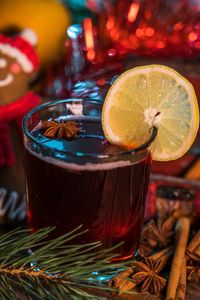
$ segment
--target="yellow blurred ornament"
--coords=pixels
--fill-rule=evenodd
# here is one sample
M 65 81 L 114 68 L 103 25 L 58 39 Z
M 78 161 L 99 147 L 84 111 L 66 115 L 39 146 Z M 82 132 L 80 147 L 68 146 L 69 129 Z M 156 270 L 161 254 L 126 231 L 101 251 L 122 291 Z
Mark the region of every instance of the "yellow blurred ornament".
M 68 10 L 59 1 L 55 0 L 7 0 L 5 1 L 0 1 L 0 10 L 1 14 L 0 23 L 0 32 L 5 30 L 10 27 L 15 27 L 18 29 L 30 28 L 37 34 L 38 40 L 38 44 L 37 51 L 43 65 L 44 64 L 55 61 L 61 54 L 64 47 L 64 43 L 66 30 L 70 23 L 70 15 Z

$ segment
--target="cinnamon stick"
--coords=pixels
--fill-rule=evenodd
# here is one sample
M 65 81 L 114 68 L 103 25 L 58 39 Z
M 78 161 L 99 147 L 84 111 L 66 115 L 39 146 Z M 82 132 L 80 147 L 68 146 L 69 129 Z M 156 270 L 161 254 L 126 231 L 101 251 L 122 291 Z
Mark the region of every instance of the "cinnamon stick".
M 185 257 L 186 248 L 188 240 L 190 227 L 190 219 L 186 217 L 182 217 L 177 221 L 176 228 L 176 242 L 174 254 L 171 267 L 168 283 L 166 296 L 166 300 L 175 300 L 176 296 L 176 292 L 178 285 L 182 268 L 183 261 Z
M 165 248 L 149 256 L 149 257 L 153 262 L 159 259 L 164 256 L 169 257 L 173 252 L 173 246 L 172 246 Z
M 137 285 L 136 284 L 129 276 L 131 276 L 133 273 L 133 269 L 131 268 L 127 268 L 127 269 L 119 273 L 115 276 L 109 281 L 109 287 L 113 288 L 117 288 L 119 293 L 131 290 L 133 288 Z
M 186 267 L 186 259 L 184 258 L 182 266 L 182 268 L 180 276 L 177 290 L 176 299 L 177 300 L 183 300 L 185 299 L 186 287 L 187 276 Z
M 199 246 L 200 246 L 200 229 L 195 235 L 191 241 L 190 242 L 187 248 L 187 251 L 192 252 L 190 253 L 194 252 L 195 249 Z

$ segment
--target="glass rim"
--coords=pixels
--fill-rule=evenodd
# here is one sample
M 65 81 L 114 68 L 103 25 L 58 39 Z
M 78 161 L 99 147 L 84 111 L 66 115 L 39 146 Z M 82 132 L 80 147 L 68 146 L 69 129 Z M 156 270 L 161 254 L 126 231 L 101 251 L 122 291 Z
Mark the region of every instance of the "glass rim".
M 59 104 L 71 102 L 82 102 L 94 104 L 98 105 L 102 105 L 104 104 L 96 100 L 87 99 L 83 98 L 66 98 L 68 99 L 55 100 L 46 102 L 37 106 L 33 109 L 28 112 L 23 118 L 22 122 L 22 126 L 23 134 L 28 137 L 31 141 L 44 148 L 49 149 L 55 151 L 55 148 L 47 147 L 39 141 L 33 136 L 29 130 L 26 125 L 26 123 L 33 114 L 44 109 L 55 106 Z M 153 127 L 149 129 L 149 137 L 144 143 L 137 147 L 129 150 L 123 150 L 116 153 L 108 153 L 104 154 L 92 153 L 85 153 L 81 155 L 81 158 L 107 158 L 111 157 L 128 155 L 133 155 L 144 150 L 147 150 L 154 141 L 157 135 L 157 127 L 153 126 Z M 71 156 L 71 157 L 75 157 L 80 158 L 80 154 L 78 153 L 73 153 L 64 149 L 60 149 L 56 150 L 58 153 L 67 154 Z

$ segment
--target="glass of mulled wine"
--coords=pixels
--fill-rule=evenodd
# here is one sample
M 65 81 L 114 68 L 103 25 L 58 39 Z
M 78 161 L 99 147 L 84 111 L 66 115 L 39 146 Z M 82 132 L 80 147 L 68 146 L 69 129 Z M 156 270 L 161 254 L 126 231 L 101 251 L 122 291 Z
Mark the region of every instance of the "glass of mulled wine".
M 84 229 L 88 229 L 87 233 L 76 238 L 73 242 L 82 243 L 101 241 L 102 247 L 109 248 L 123 241 L 124 243 L 117 249 L 122 259 L 132 256 L 137 249 L 144 217 L 145 203 L 148 189 L 151 161 L 149 147 L 155 136 L 155 132 L 150 133 L 148 141 L 136 149 L 129 151 L 108 143 L 103 133 L 101 123 L 101 114 L 102 104 L 96 101 L 76 99 L 68 99 L 43 104 L 28 113 L 23 120 L 23 126 L 25 150 L 25 163 L 27 198 L 27 220 L 30 227 L 34 231 L 43 227 L 55 226 L 54 234 L 57 236 L 70 231 L 82 224 Z M 61 123 L 74 122 L 78 125 L 79 131 L 74 137 L 68 139 L 54 135 L 50 137 L 44 135 L 44 121 Z

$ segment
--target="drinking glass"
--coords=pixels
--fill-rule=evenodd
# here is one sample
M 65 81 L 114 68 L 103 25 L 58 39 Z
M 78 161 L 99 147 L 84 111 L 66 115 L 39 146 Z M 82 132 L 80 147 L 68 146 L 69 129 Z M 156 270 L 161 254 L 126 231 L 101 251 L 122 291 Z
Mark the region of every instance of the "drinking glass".
M 151 156 L 149 148 L 155 137 L 156 133 L 154 129 L 149 133 L 149 138 L 139 147 L 130 151 L 108 143 L 104 135 L 101 124 L 101 116 L 102 104 L 96 101 L 76 99 L 68 99 L 42 104 L 31 111 L 24 117 L 23 124 L 25 155 L 26 189 L 27 197 L 27 220 L 30 228 L 34 231 L 43 227 L 55 226 L 54 235 L 58 236 L 74 229 L 81 224 L 88 231 L 83 235 L 76 237 L 74 243 L 85 243 L 97 241 L 101 241 L 103 248 L 109 248 L 123 241 L 122 245 L 117 250 L 119 257 L 124 259 L 133 255 L 137 248 L 143 223 L 146 196 L 148 189 L 151 161 Z M 44 130 L 42 125 L 45 120 L 58 122 L 73 121 L 77 122 L 81 132 L 70 141 L 63 138 L 49 138 L 43 135 Z

